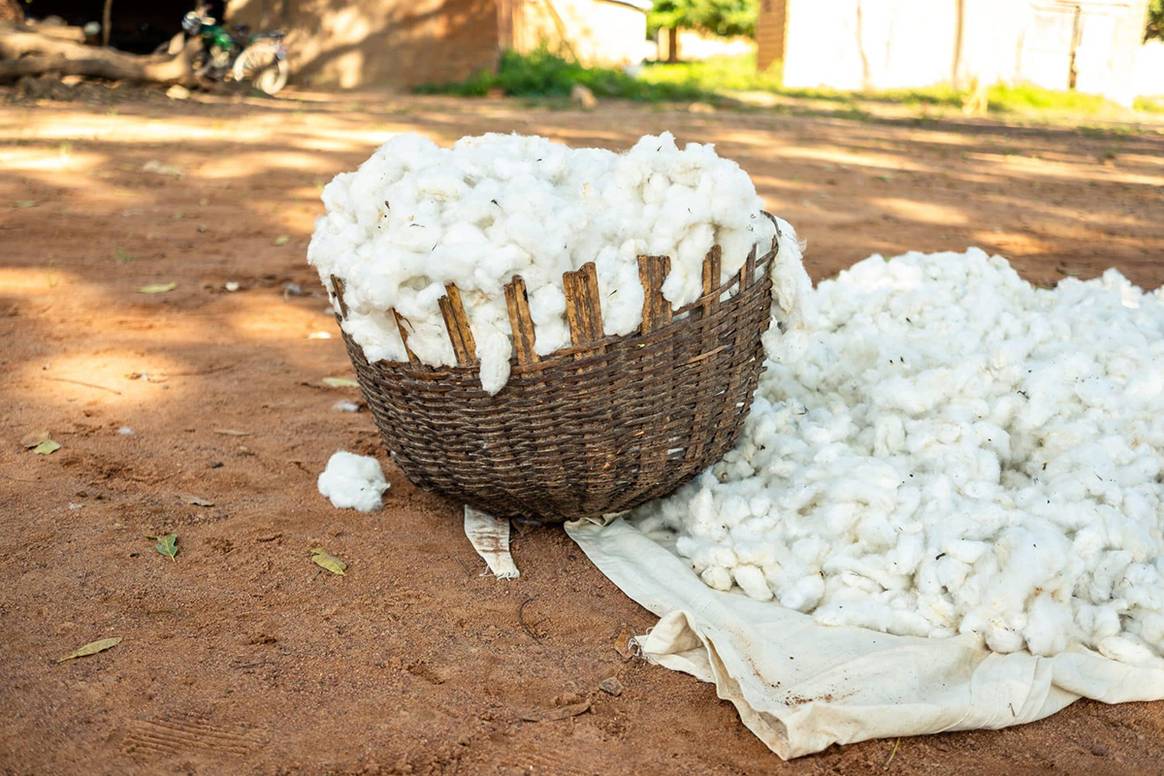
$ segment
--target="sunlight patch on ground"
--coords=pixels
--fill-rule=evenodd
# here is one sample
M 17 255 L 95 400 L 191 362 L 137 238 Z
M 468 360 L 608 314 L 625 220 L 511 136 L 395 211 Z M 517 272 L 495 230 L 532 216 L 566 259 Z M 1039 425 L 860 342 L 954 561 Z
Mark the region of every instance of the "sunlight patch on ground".
M 769 152 L 773 156 L 810 161 L 827 162 L 894 171 L 899 170 L 928 173 L 938 172 L 933 167 L 912 161 L 901 155 L 852 151 L 831 147 L 810 147 L 795 145 L 773 146 Z
M 8 172 L 66 172 L 74 173 L 85 172 L 93 169 L 104 159 L 100 154 L 80 152 L 65 148 L 64 147 L 11 147 L 0 150 L 0 168 Z
M 272 295 L 251 295 L 235 297 L 230 310 L 222 313 L 222 318 L 231 329 L 233 336 L 253 342 L 293 342 L 298 349 L 312 331 L 327 331 L 338 339 L 338 330 L 334 317 L 329 311 L 327 299 L 322 293 L 322 287 L 310 280 L 310 286 L 302 290 L 319 292 L 319 297 L 292 302 L 284 301 L 281 297 Z
M 64 352 L 20 365 L 9 374 L 14 385 L 24 387 L 42 396 L 51 396 L 54 402 L 63 403 L 98 401 L 102 403 L 133 406 L 163 400 L 172 401 L 185 391 L 169 375 L 181 372 L 183 367 L 180 363 L 155 353 L 145 356 L 130 351 L 114 350 L 97 354 L 72 352 Z
M 823 190 L 822 185 L 801 180 L 795 180 L 785 179 L 770 175 L 755 174 L 751 176 L 758 192 L 762 194 L 770 190 L 777 190 L 790 195 L 802 195 Z
M 1049 178 L 1079 180 L 1097 180 L 1155 187 L 1164 186 L 1164 175 L 1146 175 L 1123 171 L 1118 168 L 1092 167 L 1087 171 L 1081 170 L 1080 165 L 1034 157 L 1016 155 L 1012 154 L 968 153 L 964 157 L 969 161 L 988 164 L 1012 177 L 1036 176 Z
M 1047 242 L 1028 232 L 1020 232 L 998 228 L 992 229 L 979 229 L 971 233 L 971 245 L 995 245 L 1000 246 L 1000 251 L 987 251 L 994 253 L 1001 252 L 1009 258 L 1018 256 L 1047 253 L 1053 250 L 1053 246 Z
M 0 297 L 19 297 L 30 298 L 45 295 L 65 284 L 73 281 L 75 277 L 71 273 L 38 267 L 29 268 L 0 267 Z
M 253 151 L 241 156 L 230 155 L 210 158 L 202 161 L 197 170 L 190 173 L 191 177 L 210 179 L 228 179 L 260 174 L 275 167 L 322 174 L 333 172 L 334 163 L 326 157 L 306 153 Z
M 898 218 L 923 223 L 939 225 L 967 225 L 968 220 L 962 211 L 952 207 L 935 203 L 896 197 L 879 197 L 869 200 L 875 206 L 890 213 Z
M 250 122 L 217 122 L 220 126 L 210 126 L 194 117 L 187 119 L 144 120 L 134 115 L 95 115 L 88 113 L 58 112 L 54 110 L 47 110 L 18 124 L 0 123 L 0 140 L 34 137 L 40 140 L 64 140 L 95 141 L 131 145 L 147 142 L 162 142 L 169 143 L 194 140 L 219 140 L 228 138 L 232 142 L 246 142 L 263 140 L 267 135 L 269 130 L 252 126 Z

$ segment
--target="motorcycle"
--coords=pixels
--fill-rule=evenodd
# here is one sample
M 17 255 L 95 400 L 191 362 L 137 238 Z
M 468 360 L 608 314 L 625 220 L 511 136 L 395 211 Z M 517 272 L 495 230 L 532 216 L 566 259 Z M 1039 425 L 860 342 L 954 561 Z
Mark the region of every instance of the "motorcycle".
M 163 48 L 173 49 L 176 42 L 184 37 L 199 38 L 202 44 L 194 63 L 196 75 L 206 80 L 248 82 L 255 88 L 268 95 L 276 95 L 286 84 L 291 71 L 286 59 L 287 53 L 283 40 L 284 33 L 277 31 L 252 34 L 245 25 L 224 26 L 200 9 L 184 14 L 181 24 L 184 35 L 175 36 L 175 40 Z

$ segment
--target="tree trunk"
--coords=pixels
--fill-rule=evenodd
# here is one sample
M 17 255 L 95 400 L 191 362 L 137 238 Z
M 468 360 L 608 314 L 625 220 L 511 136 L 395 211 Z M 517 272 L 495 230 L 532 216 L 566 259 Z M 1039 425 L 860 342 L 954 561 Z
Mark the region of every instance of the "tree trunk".
M 110 42 L 111 26 L 111 13 L 113 0 L 105 0 L 103 9 L 102 20 L 102 45 L 107 48 Z
M 668 44 L 667 61 L 671 63 L 675 63 L 679 61 L 679 53 L 678 28 L 672 27 L 667 30 L 668 38 Z
M 951 84 L 955 90 L 960 90 L 963 84 L 962 73 L 962 59 L 965 30 L 965 0 L 956 0 L 956 12 L 954 43 L 954 48 L 951 67 Z
M 61 75 L 78 75 L 123 80 L 188 84 L 193 81 L 193 55 L 202 47 L 198 38 L 191 38 L 176 56 L 141 56 L 110 49 L 82 45 L 71 41 L 40 34 L 27 28 L 13 27 L 0 27 L 0 80 L 14 80 L 22 76 L 49 73 Z

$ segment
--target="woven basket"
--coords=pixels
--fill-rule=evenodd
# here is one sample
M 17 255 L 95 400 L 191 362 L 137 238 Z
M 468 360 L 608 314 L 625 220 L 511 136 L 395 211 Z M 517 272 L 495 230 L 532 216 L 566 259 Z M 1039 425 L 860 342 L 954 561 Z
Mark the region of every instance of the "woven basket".
M 720 286 L 720 250 L 714 247 L 703 264 L 703 296 L 674 313 L 659 290 L 670 269 L 668 257 L 639 256 L 640 277 L 644 290 L 642 330 L 626 336 L 604 336 L 594 263 L 563 276 L 572 346 L 541 357 L 534 352 L 534 332 L 522 279 L 516 278 L 505 288 L 515 350 L 509 382 L 493 397 L 481 389 L 473 338 L 457 287 L 449 285 L 440 305 L 458 363 L 456 367 L 430 367 L 419 362 L 407 347 L 407 321 L 396 315 L 410 361 L 368 363 L 360 347 L 344 332 L 344 340 L 363 392 L 394 461 L 414 484 L 497 516 L 554 522 L 619 512 L 668 493 L 719 459 L 737 441 L 765 360 L 760 337 L 770 322 L 771 284 L 768 268 L 776 253 L 776 240 L 768 253 L 757 259 L 754 249 L 739 274 Z M 342 321 L 347 312 L 341 279 L 332 277 Z

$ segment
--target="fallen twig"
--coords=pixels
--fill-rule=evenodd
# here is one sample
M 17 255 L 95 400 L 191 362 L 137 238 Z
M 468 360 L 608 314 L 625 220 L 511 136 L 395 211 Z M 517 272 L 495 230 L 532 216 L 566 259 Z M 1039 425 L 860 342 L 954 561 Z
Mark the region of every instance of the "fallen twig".
M 124 395 L 119 391 L 109 387 L 82 381 L 59 377 L 50 377 L 45 378 L 49 380 L 69 383 L 102 390 L 110 392 L 117 395 Z
M 560 720 L 580 715 L 590 709 L 591 703 L 588 699 L 578 703 L 570 705 L 547 710 L 536 710 L 522 713 L 521 720 L 529 722 L 534 722 Z
M 209 367 L 205 369 L 176 372 L 163 372 L 165 377 L 195 376 L 199 376 L 211 374 L 235 368 L 236 364 L 226 364 Z
M 538 643 L 542 642 L 544 637 L 539 637 L 526 622 L 524 618 L 524 608 L 535 599 L 527 596 L 519 606 L 517 612 L 519 623 L 525 633 Z
M 901 739 L 899 738 L 895 740 L 895 741 L 892 749 L 889 756 L 884 764 L 883 763 L 882 769 L 884 770 L 888 769 L 896 754 L 898 750 L 900 743 Z

